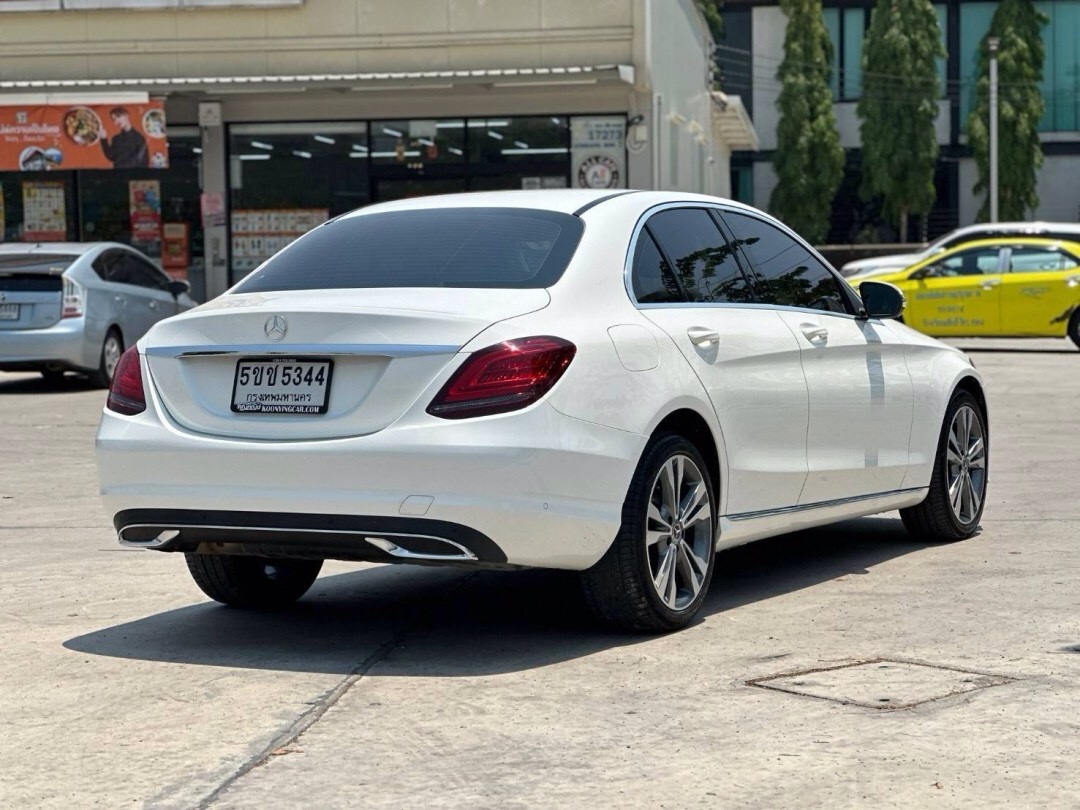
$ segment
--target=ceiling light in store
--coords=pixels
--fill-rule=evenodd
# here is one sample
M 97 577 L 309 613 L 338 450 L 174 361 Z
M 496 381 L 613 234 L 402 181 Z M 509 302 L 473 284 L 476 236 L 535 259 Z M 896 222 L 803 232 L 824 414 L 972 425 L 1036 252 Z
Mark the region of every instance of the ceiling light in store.
M 552 123 L 558 126 L 561 126 L 563 122 L 561 118 L 557 117 L 551 117 L 550 119 Z
M 416 157 L 420 156 L 420 152 L 418 151 L 405 151 L 400 153 L 396 151 L 374 152 L 370 153 L 372 157 Z
M 353 144 L 351 148 L 355 151 L 367 152 L 369 148 L 365 145 L 357 144 Z
M 239 154 L 239 159 L 243 161 L 260 160 L 267 160 L 271 159 L 271 156 L 266 154 Z
M 263 142 L 257 141 L 251 141 L 251 146 L 261 149 L 272 151 L 274 147 L 271 145 Z
M 564 154 L 570 151 L 566 148 L 508 148 L 501 150 L 501 154 L 506 155 L 541 154 Z
M 199 147 L 193 147 L 191 151 L 195 154 L 202 154 L 203 150 Z
M 529 145 L 527 143 L 520 141 L 515 141 L 514 143 L 516 147 L 523 149 L 528 149 Z
M 504 136 L 500 133 L 493 131 L 488 130 L 487 135 L 490 137 L 498 140 L 502 140 Z
M 509 126 L 509 121 L 505 120 L 471 120 L 467 123 L 469 128 L 481 128 L 485 127 L 490 128 L 503 128 Z
M 459 156 L 463 155 L 463 150 L 455 147 L 448 147 L 448 151 L 453 154 Z
M 326 144 L 332 145 L 336 144 L 336 139 L 321 135 L 314 135 L 313 138 L 317 141 Z
M 305 159 L 309 159 L 312 157 L 312 153 L 302 150 L 293 150 L 292 153 L 295 156 L 300 157 Z
M 465 124 L 464 121 L 441 121 L 436 123 L 436 129 L 457 129 L 464 128 Z
M 369 156 L 367 152 L 351 152 L 348 156 L 349 158 L 360 159 L 365 159 Z
M 425 146 L 435 146 L 435 141 L 425 138 L 417 138 L 417 142 Z
M 403 133 L 399 131 L 389 128 L 383 127 L 382 131 L 384 134 L 399 138 L 403 137 Z

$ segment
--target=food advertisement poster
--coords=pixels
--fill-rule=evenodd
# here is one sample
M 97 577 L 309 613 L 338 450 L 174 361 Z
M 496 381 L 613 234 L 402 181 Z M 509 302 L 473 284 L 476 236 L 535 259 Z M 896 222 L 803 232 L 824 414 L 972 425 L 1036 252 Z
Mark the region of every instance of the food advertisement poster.
M 162 231 L 163 239 L 161 253 L 161 265 L 173 279 L 187 279 L 189 262 L 189 227 L 187 223 L 170 222 L 164 223 Z
M 42 105 L 38 106 L 0 105 L 0 171 L 46 171 L 60 169 L 168 168 L 168 158 L 164 105 L 162 101 L 151 101 L 145 104 L 87 105 Z
M 63 182 L 34 182 L 28 181 L 22 183 L 24 229 L 23 236 L 24 241 L 63 241 L 66 237 L 66 218 L 65 187 Z
M 140 247 L 151 256 L 160 255 L 162 228 L 160 182 L 156 180 L 130 180 L 129 185 L 129 200 L 130 222 L 132 243 Z
M 625 118 L 620 116 L 603 116 L 599 117 L 574 117 L 571 122 L 571 150 L 572 182 L 575 187 L 595 189 L 626 188 Z

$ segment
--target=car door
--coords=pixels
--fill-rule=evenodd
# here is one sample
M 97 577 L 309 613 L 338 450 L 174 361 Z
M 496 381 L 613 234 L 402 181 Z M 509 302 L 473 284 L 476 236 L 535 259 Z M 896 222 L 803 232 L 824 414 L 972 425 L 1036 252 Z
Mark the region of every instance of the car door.
M 986 245 L 953 251 L 915 270 L 902 286 L 908 301 L 903 317 L 905 322 L 920 331 L 933 336 L 990 335 L 999 334 L 1003 253 L 1000 245 Z
M 1064 334 L 1070 315 L 1080 303 L 1080 259 L 1058 246 L 1013 245 L 1007 248 L 1006 264 L 1008 271 L 1002 275 L 1001 294 L 1001 333 L 1007 335 L 1035 335 L 1060 336 Z
M 123 251 L 124 277 L 128 285 L 126 292 L 128 299 L 127 314 L 131 322 L 133 331 L 124 335 L 128 345 L 139 339 L 156 323 L 166 317 L 176 314 L 177 310 L 175 299 L 167 288 L 167 282 L 150 263 L 130 251 Z
M 705 207 L 668 206 L 651 214 L 637 234 L 631 268 L 632 293 L 642 313 L 669 335 L 702 383 L 712 403 L 723 433 L 727 456 L 724 485 L 728 515 L 766 511 L 795 506 L 806 477 L 807 394 L 797 342 L 775 310 L 757 305 L 757 293 L 739 264 L 734 247 L 723 237 L 711 210 Z
M 809 418 L 806 436 L 808 475 L 799 500 L 800 506 L 898 490 L 909 467 L 909 444 L 913 405 L 913 389 L 905 358 L 905 345 L 884 321 L 857 319 L 852 308 L 853 296 L 834 273 L 808 247 L 772 223 L 749 213 L 725 210 L 722 219 L 764 286 L 764 293 L 799 344 L 809 398 Z
M 151 310 L 155 317 L 151 324 L 178 313 L 179 305 L 176 297 L 171 291 L 169 278 L 149 261 L 140 256 L 132 254 L 131 259 L 135 264 L 135 277 L 138 285 L 146 290 L 147 307 Z

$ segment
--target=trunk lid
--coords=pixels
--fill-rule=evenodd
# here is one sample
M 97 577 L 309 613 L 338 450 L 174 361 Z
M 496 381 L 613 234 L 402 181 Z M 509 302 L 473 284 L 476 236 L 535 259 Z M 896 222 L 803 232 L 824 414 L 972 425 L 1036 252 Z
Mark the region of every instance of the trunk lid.
M 55 324 L 61 319 L 63 294 L 63 272 L 73 262 L 73 256 L 24 255 L 6 256 L 0 255 L 0 331 L 46 328 Z
M 226 295 L 191 312 L 160 323 L 149 333 L 143 350 L 150 370 L 149 380 L 169 415 L 186 429 L 211 435 L 266 440 L 307 440 L 365 435 L 381 430 L 403 415 L 469 340 L 495 322 L 545 308 L 551 299 L 545 289 L 476 289 L 382 288 L 346 291 L 334 290 Z M 317 370 L 326 360 L 331 363 L 324 413 L 235 412 L 234 385 L 240 381 L 239 364 L 273 360 L 280 369 Z M 319 398 L 322 390 L 311 386 L 311 376 L 289 389 L 280 377 L 270 382 L 269 372 L 256 389 L 240 386 L 240 399 L 258 389 L 258 396 L 290 396 L 310 390 Z

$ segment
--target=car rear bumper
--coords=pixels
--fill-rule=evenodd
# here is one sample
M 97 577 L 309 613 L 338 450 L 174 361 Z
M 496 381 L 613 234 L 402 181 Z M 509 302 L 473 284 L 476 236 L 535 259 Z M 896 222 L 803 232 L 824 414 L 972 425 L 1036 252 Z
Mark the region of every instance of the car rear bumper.
M 69 318 L 47 328 L 0 330 L 0 370 L 18 370 L 24 368 L 36 368 L 47 364 L 65 368 L 85 370 L 97 368 L 100 346 L 90 346 L 85 336 L 85 322 L 83 318 Z
M 151 404 L 145 413 L 130 418 L 105 410 L 97 439 L 99 477 L 104 504 L 125 544 L 176 551 L 198 550 L 352 559 L 484 563 L 574 569 L 588 568 L 604 554 L 618 530 L 625 493 L 647 438 L 564 416 L 543 402 L 511 415 L 448 422 L 430 417 L 408 424 L 403 422 L 368 436 L 330 440 L 277 442 L 223 439 L 183 431 Z

